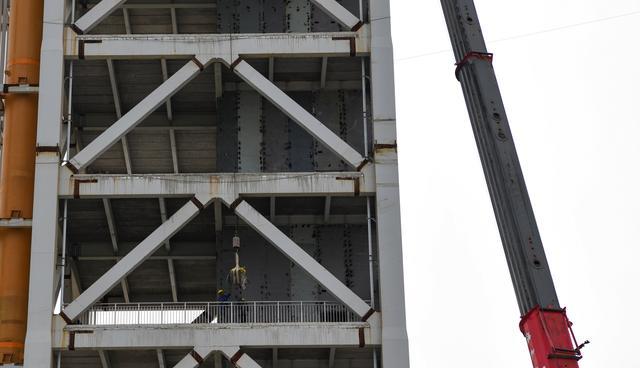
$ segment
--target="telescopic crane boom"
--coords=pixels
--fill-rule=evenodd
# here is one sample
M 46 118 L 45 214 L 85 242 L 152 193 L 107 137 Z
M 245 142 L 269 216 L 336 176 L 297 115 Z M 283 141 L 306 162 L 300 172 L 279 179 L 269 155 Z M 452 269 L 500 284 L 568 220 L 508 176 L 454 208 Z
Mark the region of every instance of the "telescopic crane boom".
M 558 300 L 522 172 L 492 63 L 493 57 L 487 50 L 473 0 L 441 0 L 444 13 L 456 60 L 455 75 L 461 84 L 489 191 L 521 314 L 520 328 L 526 339 L 534 368 L 578 368 L 578 362 L 582 357 L 580 350 L 585 344 L 578 345 L 573 334 L 572 325 Z

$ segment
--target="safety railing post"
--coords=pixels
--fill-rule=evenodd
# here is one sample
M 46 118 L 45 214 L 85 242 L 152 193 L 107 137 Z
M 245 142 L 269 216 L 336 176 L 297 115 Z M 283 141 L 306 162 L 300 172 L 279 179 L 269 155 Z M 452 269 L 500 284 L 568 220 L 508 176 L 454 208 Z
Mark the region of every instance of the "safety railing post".
M 230 323 L 234 323 L 235 318 L 234 313 L 234 305 L 232 301 L 230 304 Z
M 186 315 L 187 315 L 186 303 L 185 301 L 183 308 L 184 308 L 183 311 L 183 322 L 181 323 L 186 324 L 187 319 Z
M 276 309 L 277 318 L 275 319 L 277 319 L 276 323 L 281 323 L 280 318 L 280 302 L 277 302 Z
M 257 323 L 257 303 L 255 302 L 253 302 L 253 323 Z
M 160 305 L 160 324 L 163 324 L 164 322 L 164 318 L 163 320 L 164 314 L 164 305 L 162 302 Z

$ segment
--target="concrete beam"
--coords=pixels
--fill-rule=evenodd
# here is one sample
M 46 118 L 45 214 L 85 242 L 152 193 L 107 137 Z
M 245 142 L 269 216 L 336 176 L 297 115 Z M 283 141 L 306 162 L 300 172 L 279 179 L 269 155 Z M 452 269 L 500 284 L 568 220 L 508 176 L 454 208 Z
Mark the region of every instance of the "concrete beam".
M 194 200 L 188 202 L 170 218 L 153 232 L 144 240 L 101 277 L 61 312 L 67 321 L 74 321 L 82 313 L 112 289 L 121 280 L 133 271 L 162 245 L 168 239 L 185 226 L 191 219 L 195 218 L 204 207 L 210 204 L 213 198 L 207 195 L 196 195 Z
M 335 357 L 336 349 L 335 347 L 331 347 L 329 353 L 329 368 L 334 368 L 335 366 Z
M 369 54 L 370 46 L 368 27 L 364 27 L 358 32 L 275 33 L 269 34 L 185 34 L 175 35 L 171 34 L 161 35 L 87 35 L 79 36 L 69 31 L 65 40 L 66 56 L 72 60 L 81 56 L 86 59 L 188 59 L 196 55 L 204 59 L 210 59 L 230 65 L 239 58 L 261 58 L 278 57 L 282 58 L 303 57 L 350 57 L 355 55 L 364 56 Z M 82 56 L 78 44 L 82 43 Z
M 358 169 L 365 162 L 365 158 L 306 110 L 261 74 L 247 62 L 242 59 L 232 70 L 248 84 L 254 88 L 264 97 L 280 109 L 286 115 L 301 126 L 305 130 L 335 154 L 353 167 Z
M 234 207 L 234 211 L 239 217 L 279 250 L 288 258 L 302 269 L 312 278 L 325 287 L 330 294 L 343 303 L 360 317 L 368 317 L 371 311 L 371 307 L 327 270 L 310 255 L 300 247 L 244 200 L 239 203 L 235 202 Z
M 203 325 L 135 326 L 131 325 L 115 326 L 91 326 L 69 325 L 65 327 L 63 322 L 53 331 L 57 349 L 67 349 L 69 341 L 69 334 L 74 331 L 86 331 L 74 335 L 75 350 L 154 350 L 159 348 L 166 349 L 188 349 L 194 346 L 242 346 L 246 348 L 267 348 L 282 347 L 294 348 L 319 347 L 356 348 L 360 345 L 359 329 L 364 329 L 364 338 L 367 346 L 380 346 L 380 329 L 378 323 L 379 317 L 376 313 L 367 323 L 315 324 L 293 324 L 285 325 L 253 324 L 251 328 L 241 327 L 236 328 L 215 324 Z
M 373 153 L 376 175 L 376 220 L 378 255 L 380 306 L 382 313 L 382 331 L 383 335 L 382 354 L 382 367 L 408 368 L 410 364 L 406 323 L 400 205 L 397 150 L 392 148 L 376 148 Z M 395 108 L 393 50 L 391 35 L 390 5 L 388 0 L 371 0 L 370 5 L 370 17 L 377 20 L 372 23 L 371 90 L 373 141 L 380 145 L 394 146 L 397 142 L 396 129 L 396 113 Z
M 117 237 L 116 228 L 111 205 L 110 199 L 106 198 L 103 198 L 103 204 L 107 221 L 108 228 L 110 236 L 113 252 L 115 254 L 117 254 L 119 250 Z
M 70 160 L 69 165 L 72 169 L 79 170 L 87 166 L 96 159 L 147 117 L 158 107 L 201 72 L 201 67 L 209 63 L 210 59 L 199 59 L 201 61 L 193 61 L 198 59 L 193 59 L 184 66 L 170 78 L 139 103 L 88 145 Z
M 166 364 L 164 354 L 162 349 L 156 349 L 156 353 L 158 361 L 159 367 L 160 368 L 166 368 Z
M 340 196 L 373 195 L 375 182 L 371 171 L 366 169 L 361 172 L 277 173 L 217 174 L 198 174 L 177 176 L 173 174 L 143 175 L 70 175 L 66 169 L 61 174 L 59 196 L 63 198 L 135 198 L 184 197 L 199 193 L 207 193 L 214 197 L 221 198 L 227 195 L 263 197 L 267 196 Z
M 60 156 L 57 152 L 41 152 L 36 156 L 35 167 L 34 196 L 31 243 L 29 283 L 29 296 L 24 367 L 52 367 L 52 349 L 53 342 L 51 333 L 55 295 L 55 283 L 54 278 L 58 256 L 58 246 L 57 241 L 59 228 L 58 207 L 59 201 L 57 197 Z M 62 108 L 64 85 L 63 35 L 66 5 L 65 0 L 44 0 L 43 24 L 43 38 L 40 57 L 40 70 L 38 116 L 36 139 L 36 145 L 40 147 L 59 147 L 61 143 L 62 119 L 64 115 Z
M 169 77 L 168 72 L 168 67 L 166 59 L 162 58 L 164 59 L 161 59 L 161 70 L 163 78 L 163 82 L 166 82 Z M 172 107 L 171 98 L 168 98 L 166 102 L 167 118 L 169 121 L 173 120 L 173 111 Z
M 214 351 L 214 347 L 207 347 L 197 346 L 188 354 L 173 367 L 176 368 L 195 368 L 199 367 L 202 362 Z
M 74 28 L 78 33 L 86 33 L 96 26 L 122 4 L 127 0 L 102 0 L 93 7 L 74 23 Z
M 242 352 L 239 347 L 221 347 L 220 350 L 225 357 L 230 360 L 232 364 L 239 368 L 261 368 L 259 364 L 253 360 L 250 356 Z
M 109 356 L 107 351 L 103 350 L 98 350 L 98 352 L 102 368 L 110 368 L 112 367 Z
M 348 29 L 355 29 L 361 25 L 360 19 L 358 18 L 337 2 L 334 0 L 311 0 L 313 4 L 322 10 L 328 15 L 337 21 L 343 26 Z

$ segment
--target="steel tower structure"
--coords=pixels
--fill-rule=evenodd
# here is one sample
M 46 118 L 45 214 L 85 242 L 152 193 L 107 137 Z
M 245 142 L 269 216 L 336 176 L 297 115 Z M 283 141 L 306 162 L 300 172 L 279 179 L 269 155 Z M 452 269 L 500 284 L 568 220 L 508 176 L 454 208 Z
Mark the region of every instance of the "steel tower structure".
M 24 367 L 283 367 L 409 367 L 404 298 L 389 0 L 182 0 L 27 0 L 43 10 L 40 80 L 5 81 L 5 93 L 38 95 L 33 217 L 13 215 L 0 221 L 3 228 L 32 228 Z M 229 274 L 239 240 L 239 263 L 246 269 L 247 283 L 235 282 Z M 18 353 L 4 362 L 22 364 Z M 16 8 L 12 3 L 9 20 L 13 20 Z

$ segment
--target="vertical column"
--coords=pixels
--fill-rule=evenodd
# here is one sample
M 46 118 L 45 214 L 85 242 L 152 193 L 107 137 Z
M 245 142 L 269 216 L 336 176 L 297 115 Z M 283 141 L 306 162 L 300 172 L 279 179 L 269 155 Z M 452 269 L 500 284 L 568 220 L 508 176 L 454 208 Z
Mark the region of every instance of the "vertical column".
M 371 24 L 372 39 L 371 52 L 371 83 L 374 145 L 376 145 L 374 155 L 376 179 L 376 217 L 379 261 L 380 285 L 380 304 L 382 315 L 382 368 L 409 368 L 409 355 L 406 325 L 400 212 L 396 139 L 393 55 L 391 36 L 389 0 L 370 0 L 370 19 L 376 19 Z
M 31 246 L 28 318 L 24 367 L 40 367 L 44 368 L 52 366 L 52 328 L 54 281 L 56 258 L 56 243 L 58 228 L 57 220 L 58 214 L 58 185 L 59 154 L 42 148 L 36 157 L 33 224 Z M 64 67 L 63 54 L 63 34 L 65 7 L 65 0 L 44 0 L 44 25 L 41 57 L 40 84 L 37 133 L 37 147 L 59 147 L 62 112 Z

